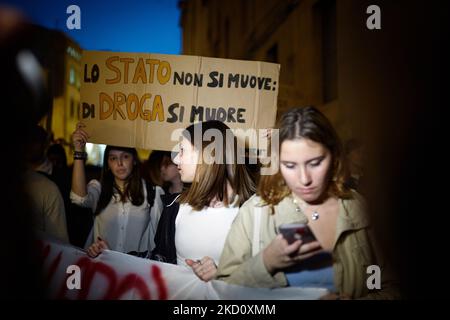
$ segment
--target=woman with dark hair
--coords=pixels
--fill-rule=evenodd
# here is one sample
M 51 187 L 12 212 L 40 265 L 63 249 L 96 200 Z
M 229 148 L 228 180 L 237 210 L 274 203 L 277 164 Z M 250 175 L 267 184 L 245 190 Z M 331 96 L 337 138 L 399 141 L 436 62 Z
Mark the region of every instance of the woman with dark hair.
M 295 286 L 328 288 L 331 293 L 327 298 L 395 297 L 396 292 L 392 280 L 381 256 L 375 245 L 367 217 L 364 200 L 358 193 L 345 187 L 345 174 L 341 142 L 328 119 L 314 107 L 292 109 L 283 115 L 279 127 L 279 151 L 271 158 L 279 162 L 279 170 L 277 174 L 261 176 L 256 194 L 243 205 L 230 230 L 219 264 L 218 279 L 240 285 L 256 287 L 272 287 Z M 282 224 L 306 223 L 315 238 L 309 242 L 299 236 L 290 245 L 279 231 Z M 375 264 L 381 268 L 381 286 L 369 286 L 367 267 Z
M 154 185 L 158 186 L 163 187 L 164 183 L 161 174 L 160 168 L 162 160 L 164 156 L 165 151 L 153 150 L 150 154 L 147 160 L 142 164 L 141 168 L 142 176 L 145 180 L 150 182 Z
M 181 177 L 176 164 L 172 160 L 171 156 L 171 152 L 167 151 L 163 153 L 163 156 L 160 165 L 161 178 L 163 182 L 163 188 L 166 194 L 167 195 L 171 195 L 175 194 L 177 195 L 182 192 L 183 188 L 183 182 L 181 181 Z
M 165 192 L 166 196 L 174 194 L 177 195 L 182 192 L 183 186 L 178 169 L 175 163 L 173 163 L 170 151 L 154 150 L 149 156 L 147 161 L 145 161 L 142 167 L 143 172 L 143 178 L 151 182 L 155 185 L 161 186 Z
M 165 207 L 155 238 L 156 247 L 153 253 L 153 259 L 190 267 L 199 278 L 205 281 L 209 281 L 215 277 L 217 266 L 229 228 L 238 211 L 240 205 L 246 201 L 255 191 L 255 185 L 245 165 L 237 162 L 237 141 L 230 128 L 220 121 L 208 121 L 194 124 L 185 129 L 182 134 L 179 153 L 174 160 L 179 169 L 182 181 L 191 185 L 173 202 Z
M 86 244 L 89 256 L 96 257 L 104 248 L 140 256 L 148 256 L 154 247 L 154 236 L 161 213 L 162 207 L 160 196 L 164 193 L 160 187 L 156 187 L 146 184 L 141 176 L 139 168 L 139 161 L 136 149 L 116 146 L 107 146 L 104 153 L 101 181 L 92 180 L 86 185 L 84 162 L 87 156 L 84 150 L 88 137 L 87 133 L 83 130 L 84 125 L 79 123 L 76 130 L 73 134 L 74 151 L 74 159 L 72 181 L 72 190 L 70 195 L 72 202 L 83 207 L 90 207 L 95 215 L 93 230 L 87 240 Z

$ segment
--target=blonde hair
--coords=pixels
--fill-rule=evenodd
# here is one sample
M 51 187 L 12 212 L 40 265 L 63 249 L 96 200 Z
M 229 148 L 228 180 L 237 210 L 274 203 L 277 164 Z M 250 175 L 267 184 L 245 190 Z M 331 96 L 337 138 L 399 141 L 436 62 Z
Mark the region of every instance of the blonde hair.
M 229 127 L 222 122 L 213 120 L 213 121 L 200 122 L 189 126 L 183 132 L 183 136 L 190 141 L 193 146 L 201 148 L 200 153 L 201 157 L 205 148 L 212 142 L 203 140 L 205 132 L 210 129 L 218 130 L 220 134 L 218 144 L 223 150 L 215 150 L 212 161 L 202 161 L 197 164 L 194 179 L 190 187 L 182 193 L 179 202 L 189 204 L 193 209 L 198 211 L 208 206 L 215 197 L 227 206 L 231 203 L 228 197 L 227 182 L 229 182 L 233 190 L 233 195 L 237 195 L 239 200 L 239 205 L 241 205 L 255 193 L 256 186 L 245 164 L 237 164 L 237 143 L 236 138 L 231 131 Z M 195 144 L 195 139 L 201 138 L 201 144 Z M 202 137 L 194 137 L 199 134 L 200 132 Z

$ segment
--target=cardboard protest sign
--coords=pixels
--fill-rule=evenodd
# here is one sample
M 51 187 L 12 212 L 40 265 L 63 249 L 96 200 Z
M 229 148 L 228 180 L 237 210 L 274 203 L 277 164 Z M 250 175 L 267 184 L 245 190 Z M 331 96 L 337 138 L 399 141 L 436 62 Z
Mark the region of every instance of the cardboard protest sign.
M 82 61 L 84 75 L 81 87 L 81 97 L 80 120 L 87 125 L 86 130 L 90 136 L 90 142 L 135 147 L 145 149 L 171 150 L 178 140 L 170 135 L 177 129 L 185 128 L 194 122 L 210 120 L 221 120 L 233 129 L 260 129 L 273 127 L 275 121 L 279 80 L 280 65 L 271 63 L 187 56 L 89 51 L 84 51 Z
M 47 286 L 50 299 L 89 300 L 157 300 L 178 299 L 182 300 L 193 299 L 201 300 L 232 299 L 259 299 L 263 300 L 282 299 L 317 299 L 327 293 L 327 289 L 319 288 L 308 288 L 292 287 L 275 289 L 253 288 L 231 285 L 221 281 L 202 282 L 189 268 L 136 257 L 122 253 L 107 250 L 94 259 L 88 257 L 86 253 L 79 248 L 46 239 L 38 241 L 42 250 L 44 279 Z

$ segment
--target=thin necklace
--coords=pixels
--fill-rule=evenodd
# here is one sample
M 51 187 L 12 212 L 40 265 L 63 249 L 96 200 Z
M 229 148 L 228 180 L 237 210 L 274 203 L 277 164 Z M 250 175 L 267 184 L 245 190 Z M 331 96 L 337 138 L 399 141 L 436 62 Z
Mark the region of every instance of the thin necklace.
M 302 212 L 306 214 L 306 209 L 311 206 L 304 201 L 301 202 L 301 204 L 295 196 L 293 196 L 293 201 L 295 205 L 296 203 L 296 211 L 298 212 Z M 320 216 L 317 210 L 317 208 L 315 208 L 311 214 L 311 219 L 314 220 L 318 220 Z
M 125 183 L 121 188 L 121 186 L 114 182 L 114 185 L 118 191 L 122 194 L 124 194 L 124 192 L 126 188 Z

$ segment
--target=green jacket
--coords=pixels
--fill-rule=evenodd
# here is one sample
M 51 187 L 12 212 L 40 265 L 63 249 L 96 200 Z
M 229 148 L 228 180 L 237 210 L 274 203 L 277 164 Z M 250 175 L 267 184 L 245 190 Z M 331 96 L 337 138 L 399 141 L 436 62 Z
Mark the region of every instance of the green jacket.
M 219 264 L 217 278 L 230 283 L 253 287 L 264 287 L 271 288 L 287 286 L 287 282 L 284 272 L 278 272 L 272 276 L 266 269 L 262 257 L 262 251 L 277 235 L 279 226 L 284 223 L 307 223 L 309 219 L 301 212 L 297 212 L 292 197 L 287 197 L 274 207 L 275 214 L 271 214 L 268 206 L 264 204 L 259 196 L 253 196 L 243 205 L 233 223 L 225 244 Z M 382 299 L 399 298 L 395 282 L 375 246 L 369 227 L 364 201 L 360 195 L 355 192 L 353 199 L 348 200 L 340 199 L 336 235 L 336 241 L 333 251 L 334 282 L 339 294 L 345 294 L 353 298 L 378 298 Z M 366 283 L 368 278 L 373 273 L 368 273 L 366 268 L 370 265 L 379 265 L 381 270 L 381 289 L 369 290 Z M 260 212 L 260 223 L 259 246 L 253 247 L 254 231 L 254 220 L 256 211 Z

